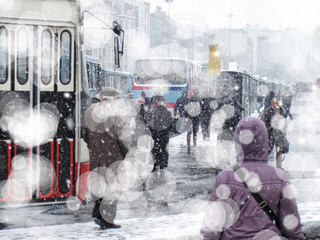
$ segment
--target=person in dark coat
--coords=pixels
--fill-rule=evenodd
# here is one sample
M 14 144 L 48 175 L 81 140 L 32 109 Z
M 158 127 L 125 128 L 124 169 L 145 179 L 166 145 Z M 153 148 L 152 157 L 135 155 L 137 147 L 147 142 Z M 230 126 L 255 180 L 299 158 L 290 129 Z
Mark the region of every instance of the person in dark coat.
M 264 103 L 264 109 L 270 107 L 272 102 L 272 100 L 275 96 L 275 92 L 274 91 L 270 91 L 268 95 L 266 97 Z
M 290 119 L 293 119 L 293 117 L 290 111 L 292 103 L 292 95 L 288 92 L 287 92 L 282 95 L 282 105 L 284 109 L 286 112 L 286 117 L 290 116 Z
M 265 124 L 267 128 L 268 131 L 269 143 L 268 153 L 270 154 L 271 153 L 273 149 L 275 144 L 276 144 L 281 148 L 277 150 L 279 151 L 276 156 L 279 156 L 282 151 L 283 144 L 287 141 L 285 137 L 286 131 L 286 125 L 282 126 L 281 125 L 281 121 L 285 123 L 286 116 L 286 112 L 285 111 L 280 105 L 280 101 L 277 97 L 273 98 L 271 106 L 263 110 L 261 114 L 261 119 Z M 282 159 L 278 157 L 277 157 L 276 162 L 276 166 L 279 168 L 283 167 L 282 166 Z
M 165 102 L 165 100 L 163 96 L 162 97 L 161 93 L 157 92 L 154 94 L 155 95 L 151 97 L 151 104 L 154 108 L 155 107 L 157 106 L 159 102 Z
M 143 104 L 144 110 L 147 114 L 151 109 L 152 107 L 151 99 L 148 97 L 147 97 L 145 92 L 143 90 L 141 93 L 141 97 L 144 98 L 144 102 Z
M 201 99 L 200 106 L 201 104 L 201 117 L 200 115 L 201 122 L 201 126 L 203 138 L 204 141 L 209 141 L 210 139 L 210 126 L 211 118 L 213 114 L 214 110 L 214 105 L 216 104 L 212 103 L 216 100 L 211 95 L 209 89 L 208 91 L 206 91 Z
M 169 110 L 168 110 L 164 101 L 158 101 L 154 107 L 151 111 L 149 117 L 148 115 L 147 124 L 151 131 L 152 137 L 154 141 L 154 146 L 152 150 L 152 155 L 153 153 L 155 164 L 154 162 L 154 167 L 153 171 L 166 168 L 168 166 L 169 154 L 167 150 L 167 145 L 169 142 L 169 130 L 173 122 L 172 116 Z
M 236 127 L 238 123 L 241 119 L 242 117 L 242 113 L 245 109 L 242 107 L 241 103 L 241 99 L 240 92 L 236 91 L 234 96 L 231 99 L 229 96 L 222 99 L 222 104 L 220 105 L 220 109 L 221 108 L 225 107 L 225 110 L 229 110 L 226 112 L 228 117 L 226 118 L 222 127 L 222 133 L 217 137 L 221 140 L 232 140 L 233 138 L 234 132 Z M 231 116 L 228 116 L 230 114 Z
M 199 130 L 200 123 L 201 117 L 201 103 L 200 105 L 201 100 L 200 95 L 198 89 L 194 89 L 193 94 L 186 107 L 186 116 L 191 120 L 192 124 L 189 128 L 187 134 L 187 156 L 189 156 L 191 151 L 191 135 L 193 135 L 193 143 L 195 147 L 197 144 L 197 134 Z
M 107 180 L 107 168 L 118 161 L 123 161 L 131 145 L 130 117 L 123 112 L 119 113 L 121 104 L 117 104 L 117 97 L 121 96 L 117 90 L 111 87 L 107 87 L 101 91 L 100 96 L 101 94 L 102 101 L 91 106 L 86 111 L 82 123 L 82 135 L 83 139 L 87 144 L 89 150 L 90 160 L 90 171 L 95 173 L 105 180 L 106 185 L 111 184 Z M 100 225 L 100 229 L 117 228 L 121 227 L 113 222 L 116 216 L 117 199 L 110 198 L 110 190 L 106 189 L 107 190 L 98 193 L 92 193 L 95 200 L 95 205 L 93 209 L 92 216 L 96 224 Z
M 272 166 L 268 165 L 268 136 L 267 129 L 264 123 L 258 118 L 249 117 L 241 119 L 237 126 L 234 137 L 237 165 L 232 169 L 223 170 L 217 176 L 202 223 L 201 232 L 202 240 L 223 240 L 240 239 L 244 240 L 259 239 L 279 239 L 282 235 L 285 239 L 296 240 L 303 240 L 304 238 L 299 214 L 296 201 L 292 193 L 291 187 L 285 172 Z M 279 219 L 281 231 L 260 206 L 239 177 L 239 169 L 246 174 L 244 180 L 251 191 L 258 192 Z
M 185 129 L 184 128 L 185 120 L 187 115 L 186 112 L 186 105 L 187 105 L 189 101 L 188 94 L 188 90 L 186 89 L 184 89 L 181 95 L 177 100 L 177 101 L 173 110 L 173 114 L 175 118 L 176 117 L 178 112 L 179 114 L 180 119 L 179 122 L 179 131 L 180 133 L 184 132 Z

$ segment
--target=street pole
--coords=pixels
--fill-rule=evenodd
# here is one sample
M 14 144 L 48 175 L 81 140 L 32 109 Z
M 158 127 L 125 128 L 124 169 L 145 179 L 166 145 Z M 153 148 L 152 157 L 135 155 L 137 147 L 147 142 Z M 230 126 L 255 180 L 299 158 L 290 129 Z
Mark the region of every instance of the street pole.
M 168 42 L 169 40 L 168 47 L 169 55 L 171 58 L 171 53 L 170 49 L 171 41 L 172 40 L 171 37 L 171 23 L 170 8 L 170 3 L 171 3 L 175 0 L 166 0 L 164 1 L 168 3 L 168 15 L 169 27 L 169 31 Z
M 229 17 L 229 39 L 228 50 L 229 60 L 230 62 L 231 55 L 230 51 L 231 53 L 231 19 L 234 15 L 230 13 L 231 14 L 226 15 Z

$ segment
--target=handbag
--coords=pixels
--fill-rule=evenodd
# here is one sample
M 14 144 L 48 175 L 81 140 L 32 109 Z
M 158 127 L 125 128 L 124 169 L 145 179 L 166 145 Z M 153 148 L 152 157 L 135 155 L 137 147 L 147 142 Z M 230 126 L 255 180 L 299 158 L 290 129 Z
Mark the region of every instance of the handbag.
M 256 201 L 261 209 L 265 212 L 274 224 L 276 225 L 282 235 L 282 229 L 280 225 L 278 217 L 275 214 L 268 204 L 262 197 L 258 192 L 252 192 L 244 180 L 244 174 L 240 167 L 239 166 L 234 170 L 237 175 L 238 175 L 245 186 L 249 191 Z

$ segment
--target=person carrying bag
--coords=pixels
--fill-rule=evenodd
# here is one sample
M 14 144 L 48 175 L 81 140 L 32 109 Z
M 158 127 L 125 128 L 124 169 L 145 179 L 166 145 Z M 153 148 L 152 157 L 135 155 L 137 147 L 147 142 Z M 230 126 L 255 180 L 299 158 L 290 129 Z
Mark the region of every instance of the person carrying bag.
M 200 233 L 203 240 L 234 240 L 239 239 L 243 240 L 262 239 L 277 239 L 281 236 L 291 240 L 300 240 L 304 239 L 299 212 L 288 180 L 284 171 L 275 167 L 268 165 L 268 134 L 266 126 L 259 118 L 248 117 L 240 120 L 236 128 L 234 138 L 234 147 L 236 151 L 237 166 L 232 169 L 223 170 L 218 175 L 205 212 Z

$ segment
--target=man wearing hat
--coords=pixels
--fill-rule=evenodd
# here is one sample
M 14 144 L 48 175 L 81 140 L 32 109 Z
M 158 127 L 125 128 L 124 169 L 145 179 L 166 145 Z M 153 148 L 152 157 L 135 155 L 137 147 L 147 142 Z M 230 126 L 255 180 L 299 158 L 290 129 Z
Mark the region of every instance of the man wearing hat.
M 90 161 L 90 170 L 93 176 L 98 176 L 90 180 L 90 187 L 96 191 L 92 191 L 92 196 L 95 201 L 95 205 L 92 214 L 92 216 L 96 224 L 100 225 L 101 229 L 117 228 L 121 227 L 113 222 L 116 216 L 117 198 L 118 195 L 112 193 L 114 179 L 107 178 L 107 171 L 110 175 L 110 167 L 124 160 L 131 144 L 130 126 L 129 122 L 130 118 L 126 112 L 121 108 L 122 104 L 117 99 L 122 96 L 115 88 L 107 87 L 102 90 L 100 94 L 101 102 L 91 105 L 85 112 L 82 123 L 82 136 L 89 149 Z M 105 181 L 105 187 L 97 190 L 95 186 L 100 186 L 102 182 L 94 182 L 98 179 Z

